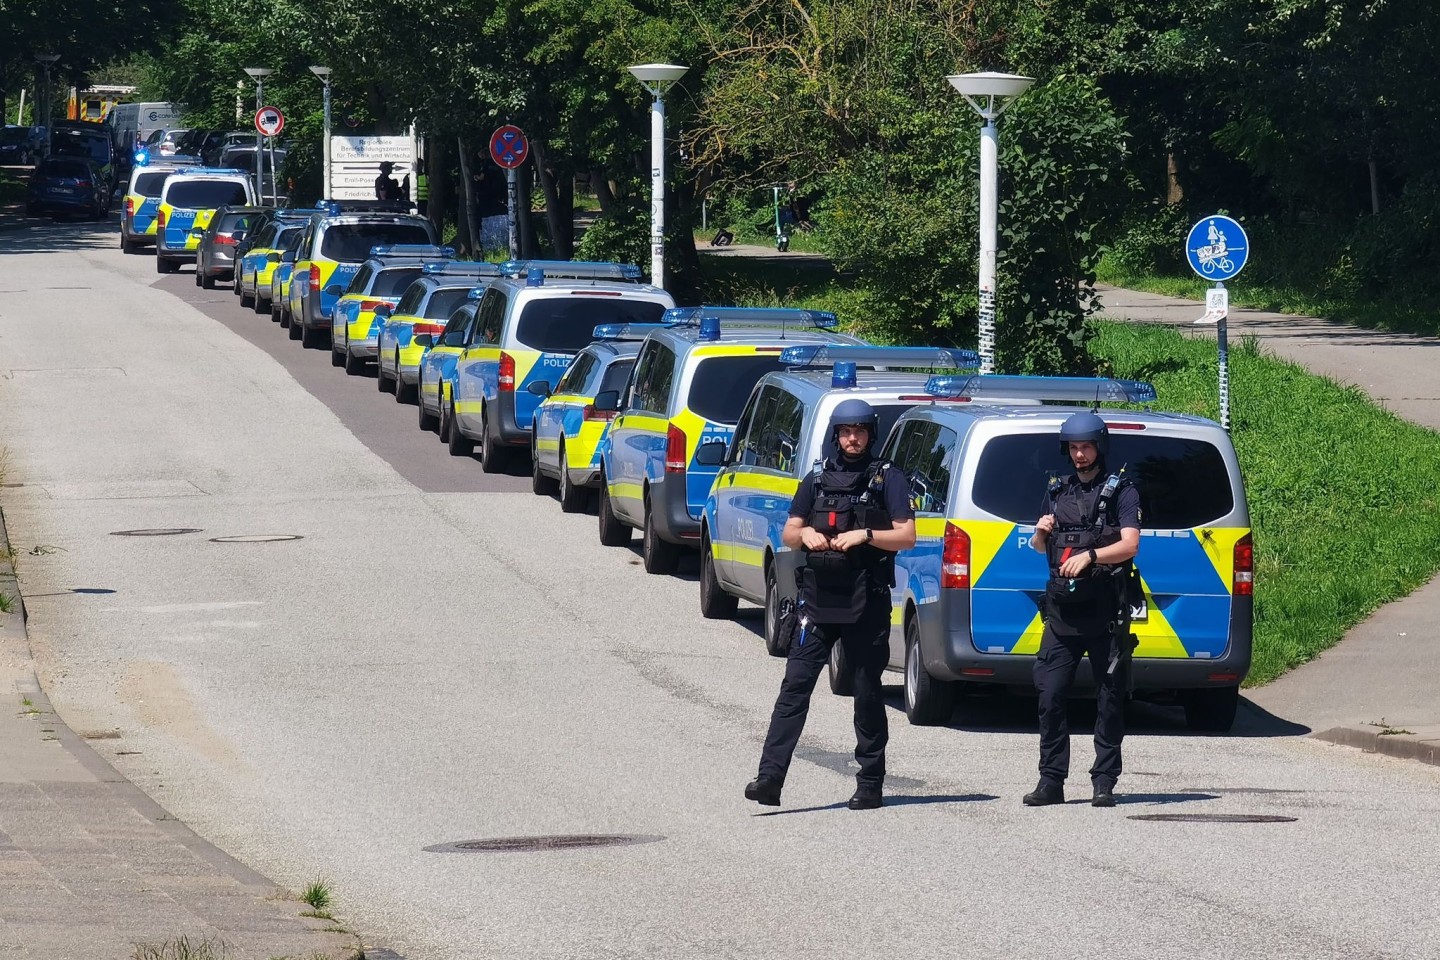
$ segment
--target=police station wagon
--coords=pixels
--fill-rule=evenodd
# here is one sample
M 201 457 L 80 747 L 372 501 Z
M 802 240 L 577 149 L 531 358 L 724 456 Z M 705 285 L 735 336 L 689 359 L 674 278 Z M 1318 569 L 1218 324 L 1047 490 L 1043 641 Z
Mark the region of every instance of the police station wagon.
M 1004 397 L 1089 399 L 1154 400 L 1153 388 L 1133 382 L 991 376 L 935 379 L 928 387 L 942 402 L 913 407 L 898 419 L 881 454 L 910 478 L 917 520 L 917 545 L 897 555 L 890 666 L 903 671 L 906 712 L 913 723 L 944 723 L 958 694 L 975 683 L 1029 688 L 1042 631 L 1041 605 L 1048 572 L 1045 558 L 1029 546 L 1049 477 L 1073 472 L 1056 439 L 1063 421 L 1082 407 L 1006 405 Z M 1130 682 L 1138 695 L 1177 695 L 1192 728 L 1228 730 L 1251 659 L 1253 552 L 1249 519 L 1238 461 L 1227 432 L 1213 421 L 1183 414 L 1107 409 L 1098 411 L 1110 429 L 1109 471 L 1123 467 L 1140 492 L 1143 525 L 1136 565 L 1146 596 L 1130 627 L 1137 640 Z M 1094 688 L 1087 663 L 1081 663 L 1076 688 Z
M 197 167 L 171 170 L 163 182 L 156 215 L 156 269 L 158 273 L 175 273 L 182 263 L 195 261 L 201 232 L 208 226 L 218 207 L 251 205 L 255 202 L 250 178 L 244 171 Z

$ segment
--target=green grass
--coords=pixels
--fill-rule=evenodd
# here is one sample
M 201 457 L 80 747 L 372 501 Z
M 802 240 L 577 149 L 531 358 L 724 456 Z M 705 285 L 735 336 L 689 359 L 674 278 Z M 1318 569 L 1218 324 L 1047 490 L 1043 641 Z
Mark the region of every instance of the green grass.
M 0 206 L 24 202 L 28 188 L 25 182 L 16 178 L 8 172 L 0 171 Z
M 1361 392 L 1310 374 L 1298 366 L 1266 356 L 1249 340 L 1230 353 L 1232 436 L 1245 478 L 1256 553 L 1255 654 L 1248 685 L 1262 684 L 1318 655 L 1381 605 L 1410 593 L 1440 568 L 1440 435 L 1402 420 L 1378 407 Z M 1152 380 L 1164 409 L 1217 418 L 1215 346 L 1162 328 L 1104 322 L 1092 350 L 1119 376 Z
M 224 941 L 207 938 L 192 940 L 185 935 L 156 944 L 138 944 L 132 955 L 133 960 L 225 960 L 233 956 L 228 946 Z
M 300 900 L 308 904 L 317 912 L 326 912 L 332 901 L 332 893 L 328 882 L 324 880 L 316 880 L 307 885 L 300 894 Z
M 1406 304 L 1371 299 L 1343 300 L 1292 286 L 1252 282 L 1243 274 L 1227 285 L 1231 305 L 1340 321 L 1372 329 L 1440 335 L 1440 310 L 1432 304 Z M 1105 284 L 1204 302 L 1204 291 L 1214 285 L 1193 275 L 1175 276 L 1127 271 L 1107 256 L 1097 271 L 1097 280 Z

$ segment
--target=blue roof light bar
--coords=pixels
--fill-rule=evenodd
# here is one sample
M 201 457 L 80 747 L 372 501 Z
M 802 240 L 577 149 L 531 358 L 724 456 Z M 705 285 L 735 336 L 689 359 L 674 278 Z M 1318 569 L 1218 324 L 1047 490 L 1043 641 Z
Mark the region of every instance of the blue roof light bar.
M 675 324 L 663 323 L 635 323 L 610 323 L 598 325 L 593 329 L 592 335 L 595 340 L 613 341 L 626 340 L 642 340 L 652 332 L 661 330 L 672 329 Z
M 699 325 L 703 319 L 719 319 L 724 326 L 770 327 L 784 330 L 788 323 L 803 323 L 817 329 L 836 329 L 839 325 L 838 317 L 832 312 L 785 307 L 767 308 L 708 306 L 678 307 L 667 309 L 663 317 L 664 322 L 673 325 Z
M 862 365 L 881 367 L 946 367 L 961 370 L 978 367 L 981 358 L 975 351 L 954 348 L 934 347 L 882 347 L 859 345 L 812 344 L 785 348 L 780 354 L 780 363 L 794 368 L 821 367 L 844 361 Z
M 936 396 L 973 398 L 1012 398 L 1086 403 L 1104 402 L 1153 403 L 1159 399 L 1155 387 L 1149 382 L 1101 378 L 1001 375 L 933 376 L 927 382 L 925 391 Z
M 422 267 L 422 272 L 427 275 L 467 276 L 476 277 L 501 277 L 501 270 L 494 264 L 482 261 L 472 261 L 435 260 L 425 262 Z
M 373 258 L 394 257 L 434 257 L 453 258 L 455 254 L 455 248 L 447 246 L 439 246 L 427 244 L 394 244 L 388 245 L 373 246 L 368 254 Z
M 639 266 L 608 262 L 548 260 L 510 260 L 499 266 L 505 276 L 516 277 L 528 277 L 533 269 L 542 271 L 542 279 L 597 279 L 623 281 L 638 281 L 642 275 Z

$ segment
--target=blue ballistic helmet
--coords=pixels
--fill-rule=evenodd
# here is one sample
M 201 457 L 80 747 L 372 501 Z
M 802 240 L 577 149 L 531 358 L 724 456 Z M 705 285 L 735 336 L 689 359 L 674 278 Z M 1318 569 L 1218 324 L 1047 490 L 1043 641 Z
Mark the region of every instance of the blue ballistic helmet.
M 843 425 L 858 425 L 867 427 L 869 436 L 866 452 L 878 441 L 879 419 L 873 407 L 867 402 L 860 399 L 852 398 L 841 401 L 832 411 L 829 420 L 831 442 L 838 452 L 838 430 Z
M 1087 412 L 1073 414 L 1061 426 L 1059 437 L 1059 445 L 1061 453 L 1068 458 L 1069 454 L 1068 443 L 1089 441 L 1095 444 L 1098 452 L 1102 458 L 1108 453 L 1109 434 L 1107 425 L 1097 414 Z

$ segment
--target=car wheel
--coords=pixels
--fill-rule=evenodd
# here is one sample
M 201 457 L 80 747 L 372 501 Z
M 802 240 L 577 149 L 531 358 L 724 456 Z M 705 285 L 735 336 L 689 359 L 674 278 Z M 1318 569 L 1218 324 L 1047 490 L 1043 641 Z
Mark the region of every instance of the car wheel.
M 135 247 L 124 235 L 122 231 L 120 238 L 120 247 L 123 254 L 130 254 L 134 253 Z
M 560 504 L 563 513 L 578 513 L 584 510 L 588 496 L 588 489 L 574 484 L 569 474 L 564 443 L 562 438 L 559 448 L 559 469 L 558 488 Z
M 277 302 L 272 299 L 270 306 L 271 321 L 275 323 L 283 326 L 284 323 L 281 308 Z
M 443 390 L 441 394 L 437 399 L 437 403 L 439 407 L 439 438 L 442 443 L 448 443 L 449 438 L 452 427 L 449 416 L 447 416 L 448 408 L 444 401 Z
M 662 539 L 656 530 L 653 520 L 653 512 L 647 495 L 644 507 L 645 513 L 642 534 L 642 557 L 644 570 L 650 574 L 673 575 L 678 569 L 680 551 L 678 547 Z
M 507 450 L 503 451 L 493 437 L 489 429 L 488 412 L 482 406 L 481 421 L 481 437 L 479 442 L 481 465 L 482 471 L 486 473 L 499 473 L 504 471 Z
M 208 271 L 204 274 L 198 276 L 198 283 L 205 289 L 214 289 L 216 286 L 216 280 Z
M 1184 690 L 1181 694 L 1181 701 L 1184 709 L 1187 726 L 1194 731 L 1218 733 L 1228 732 L 1233 725 L 1238 708 L 1239 687 L 1227 687 Z
M 767 652 L 772 656 L 785 658 L 788 654 L 788 649 L 781 644 L 779 607 L 780 597 L 775 571 L 775 565 L 772 560 L 766 567 L 765 582 L 764 631 L 764 641 Z
M 245 293 L 242 282 L 237 280 L 235 284 L 235 290 L 242 308 L 248 307 L 259 313 L 265 312 L 260 306 L 258 299 L 253 293 L 249 294 Z
M 307 349 L 320 347 L 324 338 L 324 331 L 301 324 L 301 347 Z
M 854 675 L 845 653 L 843 644 L 837 639 L 831 648 L 829 661 L 827 666 L 829 687 L 832 693 L 837 696 L 854 697 Z
M 632 536 L 631 528 L 614 514 L 606 480 L 602 472 L 599 490 L 599 500 L 597 512 L 600 544 L 608 546 L 624 546 L 629 544 Z
M 333 367 L 345 367 L 348 355 L 348 351 L 342 349 L 337 351 L 332 341 L 330 352 L 330 359 Z
M 258 292 L 252 295 L 252 308 L 255 313 L 263 315 L 273 313 L 273 307 L 269 301 L 259 299 Z
M 538 453 L 534 448 L 534 437 L 532 432 L 531 464 L 532 472 L 532 493 L 538 496 L 548 496 L 558 492 L 558 484 L 556 480 L 543 473 Z
M 726 592 L 718 580 L 714 566 L 713 548 L 707 530 L 702 539 L 700 558 L 700 609 L 702 616 L 707 619 L 733 619 L 738 608 L 738 598 Z
M 157 253 L 155 260 L 156 273 L 160 274 L 166 274 L 172 272 L 167 261 Z
M 436 415 L 429 412 L 424 403 L 423 394 L 417 397 L 417 418 L 419 428 L 423 431 L 434 431 L 438 425 L 439 419 Z M 349 367 L 347 364 L 347 372 L 349 372 Z
M 288 333 L 290 340 L 296 340 L 301 339 L 303 335 L 303 319 L 298 318 L 287 310 L 287 315 L 289 316 Z
M 410 402 L 416 398 L 418 389 L 415 385 L 406 384 L 400 374 L 399 359 L 397 355 L 396 362 L 396 374 L 394 395 L 396 403 L 401 404 Z
M 906 714 L 911 725 L 930 726 L 943 724 L 949 720 L 954 708 L 954 684 L 935 680 L 928 673 L 922 662 L 917 621 L 912 615 L 905 627 L 906 647 L 904 677 L 904 697 Z
M 364 357 L 359 357 L 350 352 L 347 347 L 342 354 L 344 368 L 347 375 L 359 375 L 364 372 L 365 362 Z
M 451 455 L 459 457 L 472 455 L 474 448 L 474 441 L 462 434 L 456 421 L 453 400 L 449 410 L 449 432 L 446 440 L 448 449 Z

